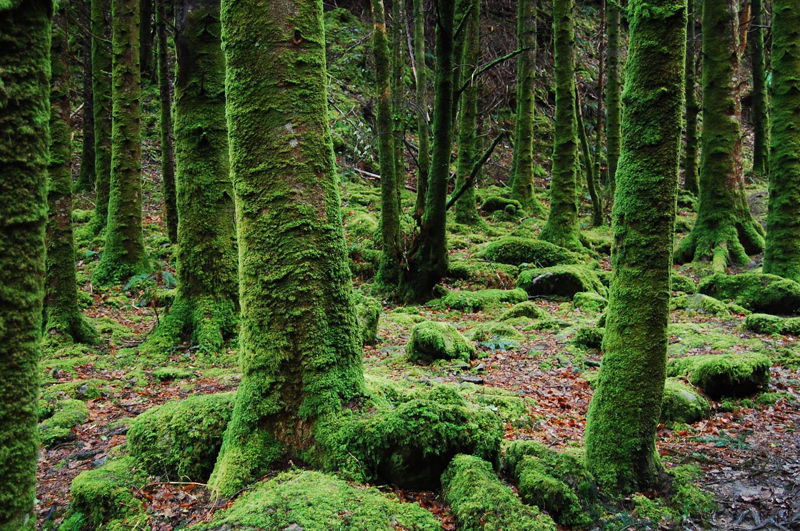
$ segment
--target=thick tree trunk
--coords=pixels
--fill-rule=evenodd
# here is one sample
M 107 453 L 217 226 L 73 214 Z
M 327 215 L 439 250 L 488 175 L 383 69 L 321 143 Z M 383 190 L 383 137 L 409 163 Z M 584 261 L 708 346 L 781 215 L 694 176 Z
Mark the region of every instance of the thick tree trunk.
M 72 227 L 72 173 L 71 169 L 72 151 L 70 119 L 69 68 L 69 54 L 66 16 L 62 10 L 54 21 L 51 48 L 50 137 L 50 150 L 48 168 L 48 219 L 46 231 L 46 333 L 51 337 L 56 336 L 70 341 L 92 343 L 97 340 L 97 333 L 82 314 L 78 306 L 75 250 Z
M 416 66 L 416 75 L 415 98 L 419 147 L 417 158 L 419 165 L 417 180 L 417 192 L 414 216 L 419 222 L 423 218 L 425 206 L 425 201 L 430 165 L 430 152 L 429 129 L 427 106 L 427 70 L 425 52 L 426 48 L 425 37 L 425 23 L 424 0 L 413 0 L 414 19 L 413 40 L 414 55 Z
M 773 83 L 771 99 L 771 143 L 769 205 L 764 272 L 775 274 L 800 281 L 800 7 L 795 0 L 773 0 L 773 42 L 772 49 Z
M 142 230 L 140 78 L 139 61 L 139 0 L 112 0 L 112 31 L 113 35 L 112 72 L 112 144 L 110 189 L 108 207 L 108 218 L 105 234 L 105 245 L 101 260 L 94 274 L 94 280 L 100 284 L 110 284 L 124 281 L 135 275 L 148 271 L 150 267 L 144 248 Z
M 533 150 L 534 136 L 535 90 L 536 28 L 536 0 L 518 0 L 516 36 L 518 48 L 525 49 L 517 58 L 516 102 L 514 140 L 511 180 L 511 197 L 521 203 L 532 215 L 543 216 L 545 211 L 534 190 L 534 154 Z
M 615 176 L 619 159 L 621 130 L 620 125 L 621 110 L 620 101 L 621 88 L 620 49 L 620 43 L 621 9 L 616 1 L 610 1 L 607 8 L 607 29 L 608 45 L 606 69 L 607 73 L 606 104 L 607 111 L 606 128 L 608 168 L 608 195 L 613 198 L 615 185 Z
M 37 435 L 38 345 L 41 329 L 45 255 L 44 239 L 47 210 L 46 182 L 48 154 L 50 21 L 52 2 L 48 0 L 4 2 L 0 10 L 0 68 L 4 86 L 0 94 L 0 267 L 0 369 L 0 522 L 0 528 L 26 530 L 35 528 L 34 504 L 38 439 Z
M 92 89 L 91 38 L 90 32 L 81 29 L 81 57 L 83 69 L 82 88 L 82 150 L 80 168 L 76 184 L 76 189 L 81 192 L 88 191 L 94 191 L 95 185 L 95 161 L 94 118 Z M 82 24 L 86 28 L 91 28 L 90 2 L 88 0 L 80 2 L 79 10 Z
M 762 0 L 752 0 L 752 17 L 750 26 L 752 34 L 749 41 L 750 47 L 753 82 L 752 89 L 752 123 L 754 136 L 753 153 L 753 172 L 757 177 L 766 178 L 769 174 L 769 148 L 770 144 L 769 133 L 770 128 L 769 124 L 768 103 L 766 80 L 766 69 L 764 35 L 764 21 Z
M 92 90 L 94 122 L 95 182 L 95 190 L 96 196 L 94 217 L 92 221 L 93 232 L 98 233 L 106 229 L 111 168 L 111 145 L 112 129 L 111 42 L 105 39 L 110 35 L 110 0 L 91 0 L 92 63 Z
M 698 169 L 697 164 L 698 147 L 697 142 L 697 120 L 700 110 L 696 88 L 696 24 L 695 5 L 700 0 L 688 0 L 687 33 L 687 43 L 685 67 L 686 89 L 685 87 L 686 107 L 686 116 L 685 120 L 686 130 L 686 140 L 684 168 L 684 188 L 695 195 L 699 193 Z
M 230 423 L 210 482 L 211 489 L 229 496 L 267 471 L 279 459 L 287 454 L 310 460 L 315 449 L 315 425 L 325 416 L 339 413 L 344 405 L 364 393 L 360 343 L 342 227 L 337 179 L 328 120 L 322 0 L 223 0 L 221 9 L 222 33 L 226 63 L 226 88 L 232 176 L 236 198 L 240 264 L 241 342 L 240 355 L 242 375 Z
M 576 175 L 578 139 L 575 96 L 576 92 L 575 65 L 574 10 L 574 0 L 554 0 L 553 11 L 553 24 L 555 59 L 555 91 L 556 99 L 554 145 L 550 194 L 550 209 L 547 222 L 542 231 L 540 238 L 560 246 L 573 249 L 580 249 Z
M 675 257 L 677 263 L 693 260 L 711 260 L 714 271 L 724 271 L 729 262 L 745 264 L 749 261 L 748 254 L 760 253 L 764 249 L 763 230 L 753 219 L 745 196 L 741 164 L 742 136 L 740 126 L 740 105 L 736 87 L 740 84 L 733 78 L 739 72 L 737 3 L 728 0 L 704 0 L 703 17 L 703 108 L 702 151 L 700 173 L 700 197 L 697 220 L 690 234 L 682 240 Z
M 611 293 L 603 345 L 604 354 L 598 383 L 588 414 L 586 436 L 588 466 L 602 487 L 627 493 L 651 490 L 659 485 L 662 468 L 655 446 L 655 436 L 659 420 L 665 375 L 670 288 L 671 257 L 678 173 L 683 94 L 686 0 L 631 0 L 630 52 L 626 68 L 626 83 L 623 98 L 622 144 L 613 214 L 614 248 Z
M 464 38 L 461 61 L 462 75 L 461 83 L 466 84 L 466 88 L 462 94 L 460 101 L 459 123 L 458 130 L 458 154 L 455 189 L 459 190 L 466 182 L 470 175 L 474 165 L 480 155 L 480 150 L 478 132 L 478 114 L 479 82 L 478 78 L 472 76 L 480 61 L 480 0 L 472 0 L 464 27 Z M 475 186 L 471 183 L 461 195 L 455 205 L 455 217 L 457 222 L 462 223 L 473 224 L 479 222 L 475 198 Z
M 158 40 L 158 59 L 157 63 L 160 99 L 160 129 L 161 151 L 162 185 L 162 193 L 164 202 L 165 220 L 168 238 L 173 243 L 177 242 L 178 222 L 178 216 L 176 200 L 175 167 L 173 141 L 172 104 L 170 91 L 171 81 L 168 57 L 166 23 L 166 0 L 155 0 L 157 4 L 156 9 L 156 28 Z

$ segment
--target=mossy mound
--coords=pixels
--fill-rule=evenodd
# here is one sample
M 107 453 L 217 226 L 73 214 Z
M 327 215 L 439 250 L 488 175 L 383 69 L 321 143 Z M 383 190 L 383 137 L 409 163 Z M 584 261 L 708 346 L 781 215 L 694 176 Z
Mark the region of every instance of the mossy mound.
M 687 293 L 693 293 L 697 290 L 697 286 L 694 280 L 686 276 L 676 273 L 672 273 L 671 278 L 671 290 L 676 291 Z
M 185 368 L 170 366 L 160 367 L 153 370 L 152 373 L 153 378 L 162 382 L 194 378 L 195 374 L 192 370 Z
M 706 314 L 720 316 L 726 316 L 730 315 L 727 305 L 723 302 L 715 298 L 702 294 L 684 294 L 670 299 L 670 309 L 675 311 L 679 309 L 693 311 Z
M 222 436 L 232 413 L 235 392 L 192 396 L 183 400 L 172 401 L 150 409 L 135 418 L 128 433 L 128 445 L 132 456 L 148 473 L 174 480 L 205 481 L 210 475 L 222 442 Z
M 139 488 L 145 484 L 147 477 L 137 466 L 135 460 L 131 456 L 109 460 L 99 468 L 82 472 L 73 480 L 70 489 L 72 500 L 70 504 L 67 517 L 60 528 L 61 531 L 80 531 L 96 529 L 130 529 L 143 526 L 146 521 L 143 505 L 132 493 L 134 488 Z
M 771 314 L 800 314 L 800 283 L 774 275 L 755 273 L 744 273 L 736 275 L 728 275 L 719 273 L 711 276 L 700 282 L 699 292 L 721 299 L 731 299 L 748 309 L 753 311 Z
M 489 288 L 504 288 L 513 285 L 515 279 L 518 274 L 518 267 L 511 265 L 484 261 L 473 258 L 469 260 L 462 260 L 454 259 L 449 262 L 447 277 L 456 280 L 465 280 L 475 284 Z
M 609 301 L 604 297 L 594 292 L 578 292 L 573 297 L 573 307 L 588 312 L 596 312 L 598 313 L 604 311 Z
M 535 507 L 523 504 L 517 495 L 497 477 L 490 463 L 472 455 L 456 455 L 441 478 L 445 502 L 449 504 L 462 529 L 494 531 L 501 529 L 505 531 L 554 531 L 556 526 L 550 517 L 542 513 Z
M 504 448 L 504 466 L 517 479 L 521 498 L 526 502 L 537 506 L 546 511 L 560 524 L 575 527 L 585 527 L 593 521 L 590 515 L 594 511 L 597 498 L 597 491 L 594 480 L 584 465 L 581 457 L 570 453 L 556 452 L 539 443 L 531 441 L 513 441 Z
M 661 422 L 671 422 L 692 423 L 709 417 L 711 413 L 710 403 L 693 388 L 680 380 L 673 378 L 666 378 L 664 392 L 661 410 Z
M 537 319 L 545 319 L 549 318 L 548 312 L 537 306 L 534 302 L 526 301 L 514 305 L 503 313 L 497 320 L 505 321 L 522 317 L 536 320 Z
M 469 312 L 479 311 L 484 309 L 504 303 L 516 303 L 528 300 L 528 295 L 524 290 L 518 289 L 509 290 L 495 289 L 485 289 L 474 291 L 451 291 L 439 300 L 441 304 L 452 309 Z
M 494 462 L 499 454 L 500 443 L 504 432 L 503 424 L 497 414 L 486 407 L 470 403 L 456 390 L 449 386 L 434 386 L 429 389 L 419 389 L 407 392 L 391 384 L 387 392 L 374 394 L 372 399 L 360 410 L 346 410 L 342 414 L 321 422 L 317 429 L 317 439 L 322 450 L 319 459 L 324 469 L 339 471 L 350 479 L 361 481 L 381 481 L 411 488 L 431 488 L 437 486 L 441 474 L 454 455 L 461 453 L 473 454 Z
M 587 326 L 577 328 L 575 337 L 573 339 L 573 343 L 579 347 L 591 349 L 600 349 L 602 346 L 603 337 L 605 332 L 605 329 L 601 327 Z
M 518 201 L 500 196 L 489 196 L 482 200 L 480 207 L 484 213 L 491 213 L 499 211 L 502 211 L 510 215 L 515 215 L 524 211 L 522 204 Z
M 453 325 L 446 323 L 427 321 L 416 325 L 412 328 L 411 336 L 406 348 L 409 361 L 426 364 L 438 359 L 453 360 L 458 359 L 467 361 L 476 354 L 475 349 Z
M 238 498 L 230 508 L 216 513 L 212 521 L 196 528 L 207 530 L 250 530 L 254 529 L 313 530 L 333 529 L 338 530 L 384 530 L 389 531 L 399 529 L 438 531 L 442 526 L 430 513 L 415 503 L 403 503 L 392 497 L 385 495 L 375 488 L 352 485 L 334 476 L 315 471 L 303 470 L 291 470 L 258 485 L 251 491 Z
M 357 318 L 361 334 L 362 344 L 369 345 L 376 343 L 379 319 L 382 308 L 380 301 L 374 298 L 363 295 L 359 292 L 355 291 L 356 310 Z
M 747 316 L 744 323 L 744 327 L 749 330 L 760 333 L 800 336 L 800 317 L 794 318 L 787 318 L 766 314 L 755 313 Z
M 519 237 L 507 236 L 491 242 L 478 256 L 484 259 L 511 265 L 532 264 L 538 267 L 546 267 L 564 264 L 575 264 L 580 262 L 580 257 L 574 253 L 566 249 L 545 241 Z
M 480 324 L 471 331 L 470 338 L 475 342 L 493 349 L 499 349 L 506 350 L 519 347 L 520 343 L 525 340 L 525 336 L 509 324 L 502 322 L 486 322 Z
M 711 398 L 748 396 L 758 392 L 767 386 L 769 379 L 769 370 L 771 363 L 768 357 L 762 354 L 754 353 L 739 354 L 699 355 L 673 359 L 667 365 L 667 376 L 686 378 L 694 385 L 700 388 Z
M 76 380 L 50 385 L 42 388 L 42 399 L 48 401 L 55 399 L 66 398 L 76 399 L 85 401 L 95 399 L 104 396 L 103 386 L 107 383 L 102 380 L 96 379 L 90 379 L 86 380 Z
M 531 296 L 555 296 L 572 298 L 577 292 L 594 292 L 604 296 L 608 293 L 596 272 L 583 265 L 560 265 L 546 268 L 541 268 L 526 270 L 521 273 L 517 280 L 517 287 L 523 289 Z
M 56 402 L 50 410 L 53 414 L 39 423 L 39 435 L 41 443 L 46 447 L 50 448 L 62 442 L 75 438 L 72 429 L 79 424 L 86 421 L 89 415 L 89 411 L 86 405 L 82 401 L 75 399 L 67 399 Z

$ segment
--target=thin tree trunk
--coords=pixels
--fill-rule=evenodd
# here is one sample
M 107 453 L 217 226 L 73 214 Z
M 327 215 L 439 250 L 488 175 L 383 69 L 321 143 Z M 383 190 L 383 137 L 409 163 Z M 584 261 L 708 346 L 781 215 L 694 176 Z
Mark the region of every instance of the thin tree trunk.
M 607 33 L 608 37 L 607 70 L 606 104 L 607 112 L 606 128 L 608 168 L 608 196 L 613 200 L 615 184 L 615 176 L 619 158 L 621 131 L 620 127 L 621 109 L 620 101 L 621 93 L 620 43 L 621 9 L 616 0 L 608 3 L 607 16 Z
M 82 147 L 80 168 L 75 188 L 79 191 L 94 191 L 95 185 L 95 159 L 94 120 L 92 87 L 93 83 L 91 55 L 92 39 L 89 31 L 81 29 L 81 57 L 83 69 L 82 86 Z M 91 25 L 90 4 L 89 0 L 80 1 L 79 10 L 82 24 L 88 29 Z
M 394 154 L 396 197 L 398 205 L 398 211 L 402 211 L 401 194 L 405 186 L 406 168 L 404 154 L 405 137 L 404 120 L 404 105 L 403 76 L 404 64 L 402 51 L 405 42 L 403 34 L 403 19 L 404 13 L 403 0 L 392 0 L 391 71 L 391 85 L 392 127 Z
M 753 152 L 753 172 L 757 177 L 764 178 L 769 175 L 769 130 L 768 95 L 766 83 L 766 69 L 764 35 L 764 21 L 762 0 L 752 0 L 752 17 L 750 26 L 752 34 L 750 40 L 751 59 L 753 80 L 752 105 L 752 121 L 754 137 Z
M 94 216 L 92 222 L 92 230 L 96 234 L 106 229 L 107 220 L 111 167 L 112 107 L 112 96 L 111 75 L 112 65 L 110 40 L 105 39 L 110 36 L 110 0 L 91 0 L 92 63 L 92 90 L 94 121 L 95 163 L 95 189 L 96 195 Z
M 595 165 L 592 156 L 583 118 L 581 101 L 576 87 L 576 92 L 575 96 L 577 125 L 583 156 L 586 175 L 587 186 L 591 199 L 593 215 L 592 222 L 592 226 L 601 226 L 603 223 L 603 211 L 602 200 L 599 194 L 598 189 L 597 175 L 595 172 Z
M 419 221 L 423 218 L 425 202 L 430 166 L 430 152 L 429 129 L 427 106 L 427 69 L 425 55 L 425 23 L 424 0 L 413 0 L 414 18 L 413 43 L 416 66 L 416 73 L 415 100 L 419 143 L 418 158 L 419 166 L 417 180 L 417 192 L 414 217 Z
M 480 0 L 473 0 L 467 15 L 468 19 L 465 23 L 461 62 L 463 77 L 463 81 L 467 86 L 460 100 L 460 106 L 458 136 L 458 155 L 456 175 L 456 189 L 462 188 L 470 174 L 475 162 L 479 156 L 478 117 L 479 81 L 473 74 L 477 68 L 480 58 Z M 474 179 L 455 204 L 455 217 L 457 222 L 462 223 L 473 224 L 479 221 L 475 198 Z
M 139 40 L 140 66 L 142 78 L 150 80 L 154 79 L 153 57 L 154 59 L 153 46 L 153 6 L 154 2 L 162 0 L 140 0 L 140 13 Z
M 168 237 L 171 243 L 177 242 L 178 218 L 176 199 L 175 168 L 173 142 L 172 105 L 170 90 L 171 80 L 168 56 L 166 26 L 166 0 L 155 0 L 157 4 L 156 9 L 156 27 L 158 39 L 158 63 L 157 61 L 160 101 L 160 129 L 162 180 L 162 193 L 164 200 L 165 219 Z
M 684 188 L 695 195 L 699 194 L 698 168 L 697 163 L 698 148 L 697 141 L 697 120 L 700 110 L 696 87 L 696 22 L 695 7 L 698 0 L 688 0 L 687 35 L 687 46 L 685 66 L 686 87 L 685 91 L 686 103 L 686 142 L 684 176 Z
M 602 146 L 604 138 L 605 117 L 603 108 L 605 83 L 605 54 L 607 27 L 607 9 L 606 0 L 601 0 L 601 30 L 600 43 L 598 53 L 598 75 L 597 92 L 598 96 L 596 113 L 595 114 L 596 120 L 594 150 L 595 168 L 594 172 L 597 179 L 597 188 L 599 189 L 601 185 L 607 182 L 603 174 L 603 165 Z M 601 225 L 602 223 L 602 212 L 601 214 Z

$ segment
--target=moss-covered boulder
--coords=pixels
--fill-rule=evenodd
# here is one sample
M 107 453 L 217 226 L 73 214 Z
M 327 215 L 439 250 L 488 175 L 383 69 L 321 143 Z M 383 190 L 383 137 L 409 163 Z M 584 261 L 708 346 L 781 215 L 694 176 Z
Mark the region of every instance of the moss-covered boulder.
M 210 475 L 222 442 L 222 436 L 232 413 L 235 392 L 191 396 L 183 400 L 172 401 L 150 409 L 135 418 L 128 433 L 128 445 L 132 456 L 148 473 L 174 480 L 205 481 Z
M 676 273 L 671 274 L 671 289 L 674 291 L 687 293 L 694 293 L 697 288 L 695 281 L 689 277 Z
M 578 292 L 573 297 L 572 303 L 574 308 L 580 309 L 587 312 L 595 312 L 599 313 L 603 311 L 608 304 L 608 300 L 604 297 L 595 292 Z
M 522 204 L 518 201 L 499 196 L 489 196 L 482 200 L 480 207 L 484 213 L 491 213 L 499 211 L 505 212 L 511 215 L 515 215 L 522 212 L 523 210 Z
M 497 349 L 506 350 L 519 347 L 526 337 L 511 325 L 504 322 L 485 322 L 480 324 L 471 331 L 470 336 L 472 341 L 492 349 Z
M 368 345 L 374 344 L 377 340 L 378 323 L 382 307 L 380 301 L 372 297 L 366 296 L 357 291 L 355 299 L 356 303 L 356 313 L 363 344 Z
M 682 309 L 711 315 L 722 316 L 729 316 L 729 311 L 727 305 L 723 302 L 715 298 L 702 294 L 683 294 L 672 298 L 670 301 L 670 309 L 675 310 Z
M 769 380 L 769 370 L 771 363 L 767 356 L 757 353 L 700 355 L 673 359 L 668 362 L 667 369 L 668 376 L 685 378 L 694 385 L 700 388 L 711 398 L 748 396 L 756 393 L 766 388 Z
M 505 321 L 522 317 L 536 320 L 537 319 L 545 319 L 549 318 L 549 314 L 545 309 L 541 308 L 531 301 L 526 301 L 514 305 L 503 313 L 497 320 Z
M 732 299 L 749 310 L 771 314 L 800 314 L 800 283 L 774 275 L 755 273 L 744 273 L 736 275 L 728 275 L 720 273 L 708 277 L 700 282 L 699 291 L 719 299 Z
M 800 336 L 800 317 L 791 318 L 787 318 L 766 314 L 755 313 L 747 316 L 745 320 L 744 327 L 749 330 L 760 333 Z
M 438 322 L 426 321 L 412 327 L 411 336 L 406 348 L 409 361 L 426 364 L 438 359 L 467 361 L 476 354 L 474 346 L 451 324 Z
M 509 290 L 497 289 L 485 289 L 474 291 L 452 291 L 440 299 L 440 303 L 445 306 L 452 309 L 469 312 L 479 311 L 489 307 L 498 305 L 504 303 L 516 303 L 528 300 L 528 295 L 524 290 L 518 289 Z
M 451 279 L 460 280 L 467 280 L 474 284 L 490 288 L 504 288 L 513 285 L 514 281 L 518 274 L 518 267 L 511 265 L 480 260 L 472 256 L 469 260 L 457 259 L 449 261 L 447 277 Z
M 212 521 L 194 529 L 215 530 L 323 530 L 328 529 L 357 531 L 366 530 L 384 530 L 389 531 L 400 529 L 436 531 L 441 528 L 440 523 L 427 511 L 415 503 L 404 503 L 371 487 L 352 485 L 334 476 L 311 470 L 291 470 L 258 485 L 251 491 L 238 498 L 230 508 L 216 513 Z
M 661 411 L 661 422 L 668 422 L 692 423 L 709 417 L 711 413 L 710 403 L 692 387 L 678 379 L 674 378 L 666 378 Z
M 526 264 L 532 264 L 538 267 L 546 267 L 563 264 L 575 264 L 580 262 L 580 257 L 575 253 L 546 241 L 519 237 L 507 236 L 491 242 L 478 256 L 484 259 L 496 262 L 515 265 Z
M 50 448 L 60 443 L 75 438 L 72 429 L 76 426 L 84 422 L 88 419 L 89 411 L 87 407 L 82 401 L 75 399 L 67 399 L 56 402 L 47 413 L 52 413 L 39 424 L 39 435 L 41 443 L 46 447 Z
M 600 349 L 602 346 L 603 337 L 605 333 L 605 329 L 601 327 L 591 326 L 581 326 L 576 331 L 576 333 L 573 339 L 573 344 L 583 348 L 592 349 Z
M 490 463 L 472 455 L 456 455 L 441 478 L 445 502 L 449 504 L 462 529 L 493 531 L 499 530 L 510 531 L 554 531 L 556 526 L 550 517 L 542 513 L 535 507 L 523 504 L 517 495 L 497 477 Z
M 556 296 L 573 298 L 577 292 L 594 292 L 604 296 L 608 293 L 596 272 L 583 265 L 560 265 L 550 267 L 525 270 L 518 276 L 517 287 L 523 289 L 531 296 Z

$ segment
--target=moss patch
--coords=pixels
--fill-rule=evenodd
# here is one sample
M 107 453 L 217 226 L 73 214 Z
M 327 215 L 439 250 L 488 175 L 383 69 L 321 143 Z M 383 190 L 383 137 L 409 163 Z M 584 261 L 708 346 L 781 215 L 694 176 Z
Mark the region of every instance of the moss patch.
M 678 291 L 688 293 L 694 293 L 697 288 L 695 281 L 688 277 L 674 272 L 671 276 L 671 287 L 673 291 Z
M 427 321 L 415 325 L 411 332 L 411 337 L 407 345 L 407 354 L 410 361 L 417 363 L 429 363 L 438 359 L 458 359 L 467 361 L 475 355 L 475 349 L 452 324 Z
M 670 299 L 670 309 L 673 310 L 681 309 L 719 316 L 729 316 L 728 307 L 724 302 L 704 294 L 684 294 Z
M 550 267 L 526 270 L 521 273 L 517 280 L 517 287 L 523 289 L 531 296 L 551 296 L 572 297 L 579 292 L 594 292 L 604 296 L 607 294 L 607 289 L 602 283 L 597 273 L 585 266 L 577 265 L 562 265 Z
M 524 290 L 518 289 L 511 290 L 491 289 L 485 289 L 476 291 L 452 291 L 440 299 L 441 304 L 450 308 L 463 311 L 472 312 L 483 310 L 483 309 L 503 303 L 518 303 L 527 300 L 528 296 Z
M 573 297 L 573 307 L 590 312 L 602 312 L 608 304 L 608 300 L 604 297 L 594 292 L 578 292 Z
M 747 316 L 744 323 L 744 327 L 749 330 L 760 333 L 800 336 L 800 318 L 787 318 L 766 314 L 760 314 L 756 313 Z
M 674 359 L 670 360 L 667 366 L 667 376 L 683 377 L 689 380 L 692 384 L 701 388 L 709 396 L 715 400 L 723 396 L 746 396 L 751 395 L 766 387 L 769 380 L 769 370 L 771 363 L 768 357 L 762 354 L 752 353 L 740 354 L 701 355 Z
M 600 349 L 602 346 L 603 338 L 605 333 L 605 329 L 601 327 L 585 326 L 577 328 L 575 337 L 572 339 L 574 344 L 580 347 L 591 349 Z
M 493 349 L 498 349 L 506 350 L 519 347 L 520 343 L 525 340 L 525 336 L 508 323 L 502 322 L 488 322 L 482 323 L 472 330 L 470 336 L 472 340 L 483 346 Z
M 699 288 L 699 292 L 721 299 L 732 299 L 744 307 L 753 311 L 774 314 L 800 314 L 800 283 L 774 275 L 754 273 L 743 273 L 737 275 L 715 274 L 701 281 Z
M 668 422 L 692 423 L 710 416 L 711 412 L 710 405 L 706 399 L 697 393 L 695 389 L 680 380 L 673 378 L 667 378 L 665 382 L 664 394 L 662 402 L 661 413 L 661 422 Z
M 72 428 L 84 422 L 88 419 L 89 413 L 87 406 L 80 400 L 72 399 L 68 399 L 57 402 L 53 408 L 53 415 L 39 423 L 39 435 L 41 443 L 46 447 L 50 448 L 60 443 L 73 438 Z
M 515 265 L 532 264 L 538 267 L 546 267 L 564 264 L 575 264 L 581 261 L 579 256 L 575 253 L 546 241 L 527 238 L 508 236 L 491 242 L 478 256 L 491 261 Z

